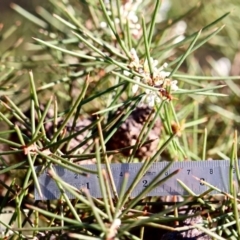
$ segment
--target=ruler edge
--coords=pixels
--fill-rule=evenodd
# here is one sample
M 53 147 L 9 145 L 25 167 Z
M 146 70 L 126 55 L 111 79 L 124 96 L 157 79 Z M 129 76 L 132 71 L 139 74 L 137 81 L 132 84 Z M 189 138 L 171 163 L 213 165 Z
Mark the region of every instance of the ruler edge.
M 230 167 L 231 160 L 202 160 L 200 161 L 173 161 L 175 162 L 166 161 L 156 162 L 152 163 L 149 169 L 153 168 L 157 165 L 158 169 L 159 167 L 163 168 L 170 164 L 169 169 L 173 168 L 177 168 L 177 169 L 189 167 L 189 168 L 193 168 L 200 167 L 200 168 L 205 167 L 207 168 L 212 167 Z M 128 166 L 128 168 L 131 166 L 138 166 L 140 167 L 144 164 L 140 162 L 138 163 L 112 163 L 111 162 L 110 167 L 124 166 Z M 57 198 L 48 198 L 47 194 L 42 198 L 39 194 L 36 188 L 36 185 L 34 185 L 34 194 L 35 200 L 45 200 L 43 201 L 49 200 L 53 200 Z M 96 164 L 88 164 L 84 165 L 81 165 L 81 167 L 85 167 L 92 170 L 96 170 L 97 166 Z M 66 170 L 74 173 L 74 172 L 59 165 L 53 165 L 54 168 L 62 169 L 66 169 Z M 101 164 L 102 168 L 106 168 L 106 164 Z M 229 189 L 229 179 L 227 179 L 227 185 L 228 183 L 227 189 Z M 35 169 L 41 168 L 43 166 L 35 166 Z M 159 197 L 162 196 L 168 196 L 166 195 L 159 195 Z M 240 160 L 238 160 L 238 164 L 240 165 Z M 173 195 L 170 192 L 169 196 Z M 96 196 L 97 199 L 100 196 Z M 185 196 L 184 194 L 180 196 Z M 40 175 L 38 178 L 39 179 Z

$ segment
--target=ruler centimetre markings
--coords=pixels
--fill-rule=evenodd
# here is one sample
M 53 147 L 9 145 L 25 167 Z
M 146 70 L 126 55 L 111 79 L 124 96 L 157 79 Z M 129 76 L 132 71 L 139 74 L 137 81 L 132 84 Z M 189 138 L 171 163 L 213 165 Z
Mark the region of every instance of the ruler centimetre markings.
M 196 194 L 200 194 L 208 190 L 210 188 L 199 180 L 202 180 L 221 190 L 221 191 L 229 193 L 230 177 L 229 175 L 230 171 L 230 160 L 213 160 L 211 161 L 196 161 L 174 162 L 169 167 L 161 176 L 159 180 L 163 179 L 175 171 L 179 170 L 175 175 L 169 178 L 161 184 L 150 191 L 146 196 L 157 196 L 180 195 L 188 195 L 187 191 L 183 189 L 177 180 L 181 180 L 184 184 Z M 97 174 L 89 173 L 78 174 L 62 167 L 54 165 L 53 168 L 56 174 L 64 181 L 80 190 L 80 189 L 87 188 L 89 192 L 93 197 L 100 198 L 102 197 L 99 185 L 99 180 Z M 129 173 L 129 177 L 126 190 L 127 190 L 139 172 L 143 164 L 143 163 L 121 163 L 119 164 L 111 164 L 110 167 L 117 191 L 119 193 L 121 189 L 122 183 L 125 173 Z M 38 179 L 42 194 L 42 198 L 35 186 L 35 200 L 48 200 L 59 199 L 61 195 L 60 191 L 54 179 L 50 177 L 46 169 L 38 178 Z M 152 164 L 142 177 L 132 192 L 131 197 L 134 197 L 141 193 L 161 172 L 165 168 L 171 163 L 169 162 L 158 162 Z M 95 171 L 97 171 L 97 166 L 94 164 L 90 165 L 81 165 L 81 167 Z M 67 195 L 71 200 L 75 197 L 65 189 Z M 213 190 L 210 194 L 215 194 L 220 192 Z M 36 167 L 36 171 L 40 171 L 41 167 Z M 102 169 L 106 169 L 105 164 L 102 164 Z M 237 164 L 240 164 L 239 159 Z

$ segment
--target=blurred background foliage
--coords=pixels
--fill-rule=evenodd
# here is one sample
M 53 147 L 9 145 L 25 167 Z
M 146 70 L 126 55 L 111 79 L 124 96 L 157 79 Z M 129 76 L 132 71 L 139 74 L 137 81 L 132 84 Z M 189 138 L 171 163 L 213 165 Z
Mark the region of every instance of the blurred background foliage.
M 194 0 L 189 2 L 184 0 L 178 1 L 174 1 L 164 0 L 162 4 L 163 11 L 162 19 L 171 22 L 171 19 L 177 18 L 191 8 L 198 4 L 201 6 L 193 13 L 182 18 L 187 24 L 186 34 L 191 33 L 197 29 L 199 29 L 208 24 L 213 20 L 230 11 L 231 13 L 228 17 L 219 22 L 216 26 L 226 25 L 226 27 L 216 36 L 210 40 L 200 50 L 203 55 L 209 55 L 217 59 L 223 56 L 227 57 L 232 63 L 239 49 L 239 14 L 240 4 L 238 0 L 226 1 L 215 0 L 205 1 L 200 1 Z M 4 0 L 0 4 L 1 11 L 0 22 L 3 24 L 1 34 L 10 27 L 12 27 L 13 34 L 5 41 L 2 40 L 0 47 L 1 55 L 6 52 L 9 47 L 18 40 L 19 37 L 23 38 L 23 42 L 20 47 L 15 49 L 12 53 L 17 56 L 22 56 L 24 51 L 24 55 L 28 55 L 24 48 L 24 43 L 28 42 L 32 42 L 32 36 L 41 36 L 43 37 L 46 32 L 39 32 L 39 26 L 37 26 L 15 12 L 9 5 L 14 1 Z M 58 12 L 49 1 L 39 1 L 41 0 L 29 1 L 19 0 L 14 2 L 31 13 L 43 20 L 43 8 L 47 10 L 50 14 L 53 12 L 57 14 Z M 66 1 L 66 5 L 69 2 L 79 14 L 82 19 L 87 19 L 89 14 L 86 10 L 86 1 L 80 1 L 78 2 L 74 1 Z M 48 23 L 45 26 L 53 24 L 56 25 L 64 31 L 64 27 L 57 20 L 50 19 L 54 22 Z M 200 60 L 203 64 L 206 59 L 202 59 L 199 55 Z M 13 25 L 17 26 L 15 30 Z M 51 26 L 50 26 L 49 30 L 51 30 Z M 56 28 L 53 27 L 52 30 Z
M 198 0 L 188 1 L 184 0 L 182 1 L 174 1 L 169 11 L 169 17 L 177 16 L 179 12 L 186 10 L 186 7 L 190 8 L 194 6 L 198 3 L 201 3 L 201 7 L 197 13 L 185 19 L 187 23 L 188 29 L 189 32 L 193 31 L 196 27 L 199 28 L 206 25 L 211 21 L 222 15 L 227 12 L 232 12 L 229 16 L 221 21 L 222 22 L 216 25 L 218 26 L 225 24 L 226 26 L 219 34 L 210 40 L 207 44 L 203 46 L 210 56 L 213 53 L 217 54 L 215 57 L 224 56 L 230 59 L 230 61 L 233 61 L 236 54 L 239 50 L 239 24 L 238 26 L 239 16 L 240 2 L 236 0 L 226 1 L 217 0 L 203 1 L 196 1 Z

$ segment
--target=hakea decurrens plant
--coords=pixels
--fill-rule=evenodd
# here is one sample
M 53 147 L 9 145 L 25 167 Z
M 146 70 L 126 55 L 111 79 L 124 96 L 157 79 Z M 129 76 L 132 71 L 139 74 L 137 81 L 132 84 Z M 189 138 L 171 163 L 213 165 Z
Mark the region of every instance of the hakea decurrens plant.
M 153 107 L 156 103 L 160 103 L 163 99 L 167 99 L 172 100 L 171 91 L 178 91 L 177 80 L 172 80 L 168 78 L 170 72 L 165 71 L 168 65 L 166 62 L 161 67 L 157 68 L 158 61 L 150 57 L 150 63 L 152 67 L 152 73 L 150 72 L 149 65 L 147 58 L 145 61 L 141 61 L 136 53 L 135 49 L 131 49 L 130 52 L 131 57 L 131 61 L 128 67 L 132 70 L 138 72 L 142 77 L 134 76 L 134 80 L 137 82 L 131 88 L 134 95 L 138 90 L 138 84 L 141 80 L 145 84 L 156 88 L 156 91 L 148 89 L 145 89 L 145 94 L 142 100 L 147 103 L 149 107 Z M 125 76 L 131 73 L 124 71 Z

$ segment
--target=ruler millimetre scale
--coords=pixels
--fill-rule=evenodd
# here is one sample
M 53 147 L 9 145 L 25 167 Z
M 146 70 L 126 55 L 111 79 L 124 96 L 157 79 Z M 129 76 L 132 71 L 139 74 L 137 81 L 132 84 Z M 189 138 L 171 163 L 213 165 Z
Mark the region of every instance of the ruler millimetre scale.
M 178 180 L 182 181 L 188 188 L 196 194 L 200 194 L 208 190 L 209 186 L 205 185 L 201 180 L 202 180 L 208 183 L 224 192 L 229 193 L 230 189 L 230 160 L 214 160 L 212 161 L 195 161 L 173 162 L 167 170 L 160 175 L 159 180 L 166 178 L 170 174 L 177 170 L 178 172 L 157 186 L 145 195 L 148 196 L 189 195 L 189 193 L 179 184 Z M 87 189 L 92 197 L 101 198 L 102 196 L 99 184 L 99 179 L 97 174 L 90 173 L 84 174 L 78 174 L 60 166 L 53 166 L 54 172 L 65 182 L 80 190 L 83 189 Z M 132 182 L 139 173 L 143 163 L 121 163 L 119 164 L 110 164 L 110 167 L 117 191 L 120 192 L 124 176 L 127 172 L 129 175 L 126 191 Z M 42 195 L 41 197 L 35 185 L 35 200 L 48 200 L 59 199 L 61 195 L 60 191 L 54 179 L 49 174 L 47 168 L 38 178 L 39 183 Z M 135 197 L 143 191 L 163 169 L 169 166 L 169 162 L 158 162 L 152 164 L 141 178 L 140 180 L 131 193 L 131 197 Z M 93 164 L 94 165 L 81 165 L 81 167 L 89 169 L 93 171 L 97 171 L 97 165 Z M 66 190 L 66 194 L 71 200 L 74 196 Z M 235 179 L 235 168 L 231 168 Z M 209 193 L 212 194 L 220 193 L 214 190 Z M 101 164 L 102 169 L 106 168 L 105 164 Z M 40 167 L 36 167 L 36 171 L 39 171 Z M 240 160 L 238 160 L 238 165 L 240 164 Z

